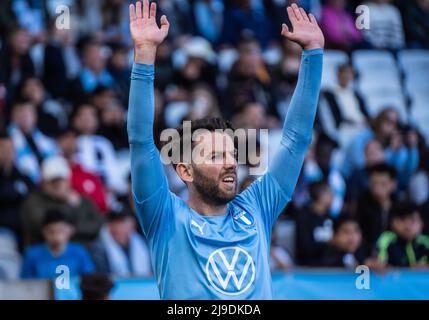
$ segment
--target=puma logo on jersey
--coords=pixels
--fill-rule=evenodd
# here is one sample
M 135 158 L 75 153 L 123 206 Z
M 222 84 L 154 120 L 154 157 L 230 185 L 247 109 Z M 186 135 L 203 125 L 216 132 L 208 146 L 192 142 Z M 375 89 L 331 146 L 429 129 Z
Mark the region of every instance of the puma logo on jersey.
M 204 234 L 203 229 L 206 223 L 205 221 L 202 225 L 200 225 L 196 222 L 193 219 L 191 222 L 192 227 L 193 226 L 194 226 L 199 229 L 200 232 L 203 236 Z

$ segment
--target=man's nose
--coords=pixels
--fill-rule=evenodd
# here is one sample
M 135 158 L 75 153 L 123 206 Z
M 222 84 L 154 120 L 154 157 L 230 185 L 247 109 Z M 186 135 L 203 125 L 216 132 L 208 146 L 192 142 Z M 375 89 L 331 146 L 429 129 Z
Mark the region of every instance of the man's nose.
M 236 158 L 229 154 L 228 153 L 225 157 L 224 167 L 228 168 L 232 168 L 235 169 L 237 167 L 237 163 Z

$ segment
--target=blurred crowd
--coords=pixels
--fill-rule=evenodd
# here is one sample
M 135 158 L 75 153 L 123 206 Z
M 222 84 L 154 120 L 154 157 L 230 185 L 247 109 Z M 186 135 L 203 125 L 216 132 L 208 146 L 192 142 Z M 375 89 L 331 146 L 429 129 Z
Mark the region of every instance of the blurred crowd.
M 381 271 L 389 266 L 427 268 L 429 261 L 429 155 L 426 127 L 409 120 L 414 101 L 404 85 L 398 88 L 406 98 L 403 109 L 389 102 L 374 111 L 366 95 L 372 85 L 355 86 L 362 77 L 358 64 L 349 62 L 356 52 L 388 53 L 396 63 L 403 50 L 414 50 L 429 57 L 429 0 L 374 0 L 370 1 L 320 0 L 158 0 L 158 15 L 167 14 L 171 26 L 168 38 L 158 49 L 155 75 L 155 137 L 158 145 L 162 129 L 175 127 L 185 119 L 192 120 L 210 116 L 223 116 L 239 128 L 269 129 L 268 143 L 261 139 L 256 152 L 269 160 L 278 144 L 282 125 L 298 76 L 301 48 L 280 36 L 281 24 L 288 21 L 285 7 L 293 1 L 315 15 L 326 36 L 326 53 L 342 53 L 348 61 L 336 65 L 330 85 L 323 86 L 313 138 L 292 200 L 282 213 L 272 233 L 271 266 L 273 271 L 286 270 L 298 266 L 351 268 L 364 263 Z M 51 278 L 57 276 L 57 265 L 68 265 L 72 276 L 98 271 L 121 276 L 152 276 L 151 263 L 146 242 L 136 220 L 130 191 L 129 158 L 126 119 L 133 50 L 128 27 L 128 0 L 2 0 L 0 4 L 0 278 Z M 172 167 L 165 166 L 172 192 L 187 200 L 186 186 L 176 177 Z M 363 4 L 369 8 L 370 29 L 356 28 L 356 7 Z M 239 168 L 240 191 L 244 189 L 257 177 L 248 175 L 250 163 Z M 428 63 L 419 68 L 429 75 Z M 66 18 L 70 17 L 70 29 L 64 28 Z M 402 82 L 406 69 L 399 73 Z M 427 83 L 424 98 L 429 98 Z M 370 71 L 378 74 L 376 64 Z M 387 78 L 377 83 L 390 83 Z

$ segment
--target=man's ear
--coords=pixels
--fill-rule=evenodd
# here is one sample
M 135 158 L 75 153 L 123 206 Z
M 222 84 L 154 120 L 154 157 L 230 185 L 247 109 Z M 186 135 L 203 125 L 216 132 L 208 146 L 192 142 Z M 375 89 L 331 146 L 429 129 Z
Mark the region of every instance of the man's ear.
M 193 182 L 193 173 L 192 168 L 190 164 L 183 163 L 179 163 L 176 167 L 176 172 L 182 181 L 186 183 L 189 182 L 187 183 Z

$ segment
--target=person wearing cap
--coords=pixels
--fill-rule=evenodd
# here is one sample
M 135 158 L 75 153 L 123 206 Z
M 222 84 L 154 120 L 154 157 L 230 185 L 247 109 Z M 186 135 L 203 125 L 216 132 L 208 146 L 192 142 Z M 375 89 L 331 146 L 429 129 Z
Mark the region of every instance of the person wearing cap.
M 23 235 L 25 244 L 33 244 L 42 240 L 42 221 L 45 219 L 46 213 L 49 209 L 57 209 L 62 211 L 70 220 L 76 231 L 73 240 L 84 243 L 95 239 L 104 220 L 91 201 L 79 195 L 76 191 L 72 189 L 70 179 L 70 169 L 66 160 L 62 157 L 58 156 L 49 158 L 42 163 L 42 179 L 41 188 L 32 192 L 24 202 L 21 209 L 21 214 L 23 225 Z
M 151 265 L 149 251 L 145 240 L 136 230 L 136 223 L 133 212 L 128 207 L 121 210 L 115 211 L 110 211 L 107 217 L 107 222 L 100 232 L 100 237 L 89 247 L 98 272 L 102 272 L 124 277 L 129 276 L 133 276 L 148 277 L 152 275 Z
M 68 273 L 70 277 L 83 275 L 94 271 L 94 265 L 87 250 L 82 246 L 76 243 L 70 242 L 74 228 L 69 218 L 60 211 L 55 209 L 51 209 L 46 214 L 42 223 L 42 230 L 45 241 L 39 244 L 28 247 L 24 255 L 21 276 L 27 278 L 55 279 L 59 276 L 58 269 L 58 265 L 68 269 Z

